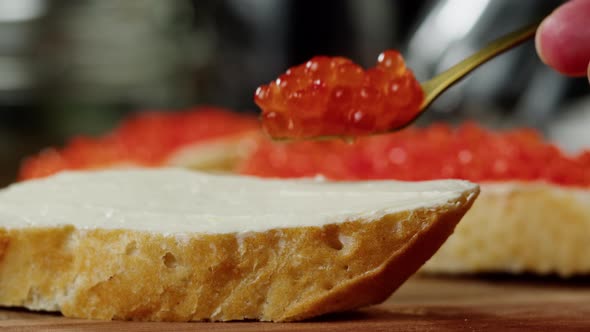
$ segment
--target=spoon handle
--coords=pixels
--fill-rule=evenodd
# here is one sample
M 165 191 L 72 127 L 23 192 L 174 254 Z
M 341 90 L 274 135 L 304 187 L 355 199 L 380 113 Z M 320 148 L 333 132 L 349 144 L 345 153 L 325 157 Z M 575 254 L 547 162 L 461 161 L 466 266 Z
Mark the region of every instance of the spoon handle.
M 461 80 L 467 74 L 496 56 L 524 42 L 533 37 L 540 22 L 537 22 L 501 37 L 495 40 L 474 54 L 445 71 L 441 73 L 429 80 L 421 84 L 425 97 L 420 108 L 422 110 L 426 109 L 437 97 L 450 87 Z

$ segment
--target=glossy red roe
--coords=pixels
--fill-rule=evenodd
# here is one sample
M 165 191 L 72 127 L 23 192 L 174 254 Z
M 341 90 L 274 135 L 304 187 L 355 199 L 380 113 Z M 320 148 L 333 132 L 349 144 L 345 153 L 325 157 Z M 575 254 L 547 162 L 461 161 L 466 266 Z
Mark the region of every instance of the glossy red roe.
M 449 178 L 465 179 L 478 182 L 509 181 L 513 180 L 532 181 L 542 181 L 567 186 L 590 187 L 590 151 L 583 152 L 576 156 L 567 156 L 555 146 L 545 141 L 536 131 L 529 129 L 518 129 L 502 132 L 489 131 L 471 122 L 455 128 L 440 123 L 426 128 L 409 128 L 390 134 L 358 138 L 352 145 L 339 140 L 321 141 L 306 141 L 285 143 L 267 142 L 261 145 L 242 166 L 240 173 L 265 177 L 280 177 L 285 178 L 314 176 L 319 174 L 335 180 L 392 179 L 413 181 Z
M 320 136 L 356 136 L 384 132 L 404 125 L 417 115 L 424 96 L 422 89 L 411 71 L 406 67 L 403 59 L 398 51 L 388 50 L 379 55 L 377 65 L 373 68 L 365 70 L 347 58 L 317 56 L 305 63 L 291 68 L 274 81 L 259 87 L 255 94 L 255 102 L 262 110 L 262 122 L 264 130 L 271 136 L 277 138 L 302 138 Z
M 260 127 L 255 117 L 235 113 L 224 109 L 211 107 L 200 107 L 195 109 L 178 112 L 166 112 L 160 111 L 142 112 L 123 121 L 120 126 L 104 136 L 98 137 L 77 137 L 72 139 L 62 148 L 47 148 L 39 154 L 28 158 L 22 163 L 19 173 L 20 180 L 44 177 L 65 170 L 106 168 L 121 165 L 162 166 L 171 155 L 186 146 L 256 130 Z

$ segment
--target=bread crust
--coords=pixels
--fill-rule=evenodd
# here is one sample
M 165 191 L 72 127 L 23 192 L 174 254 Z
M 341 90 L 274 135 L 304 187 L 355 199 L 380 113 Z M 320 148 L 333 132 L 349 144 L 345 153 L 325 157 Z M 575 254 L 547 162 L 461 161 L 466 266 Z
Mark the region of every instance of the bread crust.
M 217 321 L 252 319 L 267 321 L 288 321 L 305 319 L 330 312 L 352 309 L 383 301 L 433 254 L 452 232 L 455 226 L 474 201 L 480 189 L 475 189 L 444 205 L 390 214 L 374 221 L 356 220 L 319 227 L 300 227 L 239 234 L 158 234 L 131 230 L 77 229 L 73 227 L 4 229 L 0 233 L 0 305 L 25 307 L 36 310 L 61 311 L 65 316 L 81 318 L 168 321 L 210 320 Z
M 573 188 L 538 182 L 510 182 L 501 184 L 482 184 L 480 196 L 462 220 L 455 232 L 420 271 L 428 273 L 463 274 L 472 273 L 531 273 L 543 275 L 554 274 L 564 277 L 590 274 L 590 258 L 586 253 L 590 251 L 590 190 L 581 188 Z

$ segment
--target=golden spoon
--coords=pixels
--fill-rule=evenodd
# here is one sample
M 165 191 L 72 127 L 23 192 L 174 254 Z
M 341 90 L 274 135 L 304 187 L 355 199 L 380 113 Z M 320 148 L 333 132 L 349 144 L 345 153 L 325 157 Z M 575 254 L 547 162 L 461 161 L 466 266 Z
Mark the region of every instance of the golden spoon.
M 458 82 L 469 73 L 483 64 L 495 57 L 521 44 L 534 36 L 539 24 L 538 22 L 508 34 L 493 41 L 477 52 L 469 57 L 431 79 L 420 84 L 424 92 L 424 99 L 420 107 L 421 113 L 438 97 L 449 88 Z

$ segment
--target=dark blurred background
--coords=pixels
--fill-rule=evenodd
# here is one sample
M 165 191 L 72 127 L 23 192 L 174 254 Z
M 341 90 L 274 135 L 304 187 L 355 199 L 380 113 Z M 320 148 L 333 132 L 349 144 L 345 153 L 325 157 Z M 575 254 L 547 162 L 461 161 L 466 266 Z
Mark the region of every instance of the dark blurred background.
M 20 159 L 46 146 L 63 144 L 68 137 L 79 134 L 94 135 L 105 132 L 128 113 L 149 109 L 173 110 L 199 104 L 212 104 L 228 107 L 241 112 L 258 112 L 251 98 L 256 87 L 271 80 L 288 67 L 302 62 L 317 54 L 344 55 L 365 66 L 373 65 L 380 51 L 389 48 L 400 49 L 420 80 L 425 80 L 467 56 L 492 39 L 544 16 L 564 1 L 556 0 L 396 0 L 177 0 L 171 1 L 149 0 L 0 0 L 0 185 L 13 181 Z M 588 81 L 584 78 L 576 79 L 563 77 L 542 65 L 535 54 L 533 42 L 494 60 L 438 100 L 421 122 L 476 120 L 490 127 L 534 126 L 568 150 L 575 151 L 590 145 L 590 109 Z

